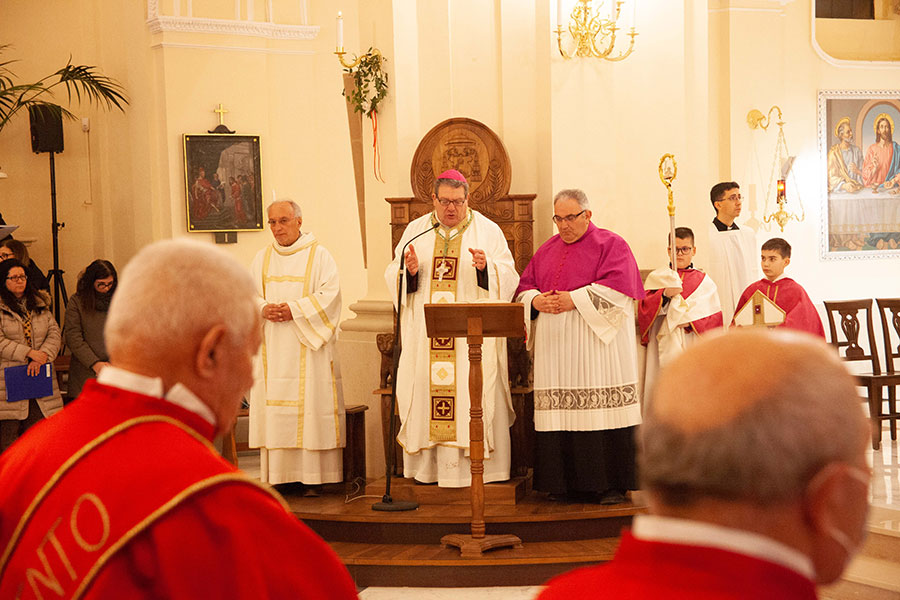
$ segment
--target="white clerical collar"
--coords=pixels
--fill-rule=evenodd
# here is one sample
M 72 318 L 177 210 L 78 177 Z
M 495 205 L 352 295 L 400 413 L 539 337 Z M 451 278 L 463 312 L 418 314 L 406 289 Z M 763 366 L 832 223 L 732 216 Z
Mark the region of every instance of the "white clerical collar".
M 142 375 L 109 365 L 103 368 L 97 378 L 98 383 L 153 397 L 161 398 L 199 416 L 212 425 L 216 425 L 215 413 L 183 384 L 177 383 L 164 395 L 163 383 L 161 378 L 155 378 Z
M 753 557 L 783 566 L 810 579 L 814 579 L 814 568 L 810 558 L 798 551 L 782 543 L 759 534 L 698 521 L 654 515 L 639 515 L 634 518 L 631 532 L 634 537 L 641 540 L 682 544 L 715 548 Z

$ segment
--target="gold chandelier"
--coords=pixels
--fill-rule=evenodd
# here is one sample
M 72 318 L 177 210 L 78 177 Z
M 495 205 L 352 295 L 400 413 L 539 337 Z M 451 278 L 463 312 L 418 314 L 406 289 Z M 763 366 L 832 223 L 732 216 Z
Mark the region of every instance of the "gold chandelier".
M 630 30 L 626 35 L 631 38 L 627 48 L 614 55 L 617 39 L 617 32 L 621 31 L 620 23 L 621 9 L 626 0 L 600 0 L 595 9 L 592 5 L 592 0 L 578 0 L 571 13 L 568 25 L 568 39 L 563 42 L 564 0 L 557 0 L 557 37 L 560 54 L 566 59 L 576 57 L 590 57 L 614 61 L 621 61 L 631 54 L 634 48 L 634 39 L 637 34 L 634 19 L 636 0 L 629 0 L 630 8 Z
M 783 131 L 784 121 L 780 107 L 776 105 L 770 108 L 767 115 L 756 109 L 752 109 L 747 116 L 747 123 L 751 129 L 759 128 L 766 130 L 771 123 L 772 113 L 777 111 L 778 118 L 776 122 L 778 129 L 775 151 L 766 194 L 764 223 L 777 223 L 782 233 L 787 223 L 792 220 L 802 222 L 805 218 L 805 209 L 799 193 L 799 189 L 795 187 L 797 203 L 800 208 L 800 215 L 787 211 L 786 206 L 788 202 L 787 191 L 787 182 L 795 157 L 789 154 Z M 770 212 L 769 206 L 773 183 L 775 187 L 775 203 L 778 209 Z

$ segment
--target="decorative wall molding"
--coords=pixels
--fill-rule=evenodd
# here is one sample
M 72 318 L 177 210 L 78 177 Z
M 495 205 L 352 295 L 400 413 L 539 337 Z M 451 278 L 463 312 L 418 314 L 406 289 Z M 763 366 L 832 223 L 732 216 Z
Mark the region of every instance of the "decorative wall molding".
M 288 25 L 262 21 L 258 21 L 200 18 L 189 16 L 171 16 L 161 15 L 159 11 L 159 0 L 148 0 L 148 13 L 147 24 L 151 33 L 175 32 L 196 33 L 208 33 L 226 35 L 238 35 L 274 39 L 297 40 L 312 40 L 316 38 L 320 30 L 320 26 L 304 25 Z
M 151 49 L 164 48 L 174 48 L 240 52 L 245 53 L 257 53 L 275 55 L 313 55 L 317 53 L 312 50 L 300 50 L 250 47 L 238 46 L 230 46 L 210 44 L 200 44 L 169 42 L 162 42 L 151 45 Z
M 819 44 L 816 35 L 816 27 L 817 23 L 815 13 L 815 2 L 810 2 L 811 38 L 811 44 L 816 54 L 826 63 L 836 67 L 855 69 L 880 69 L 895 70 L 900 69 L 900 61 L 874 61 L 838 59 L 827 53 Z

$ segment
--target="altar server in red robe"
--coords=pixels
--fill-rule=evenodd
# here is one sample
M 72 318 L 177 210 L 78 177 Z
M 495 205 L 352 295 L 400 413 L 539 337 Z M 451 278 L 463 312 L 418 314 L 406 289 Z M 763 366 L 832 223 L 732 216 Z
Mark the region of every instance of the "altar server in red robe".
M 741 296 L 737 305 L 736 314 L 748 302 L 757 290 L 775 303 L 784 313 L 784 321 L 778 327 L 801 330 L 825 339 L 824 329 L 819 315 L 803 287 L 792 279 L 784 275 L 785 268 L 790 264 L 791 246 L 787 241 L 781 238 L 772 238 L 764 243 L 761 248 L 761 265 L 765 277 L 747 287 Z
M 647 346 L 644 375 L 644 390 L 649 390 L 655 381 L 659 369 L 692 344 L 703 334 L 723 326 L 722 311 L 715 282 L 702 271 L 693 268 L 693 259 L 696 254 L 693 231 L 686 227 L 677 227 L 675 231 L 675 257 L 677 272 L 670 267 L 653 270 L 647 277 L 644 284 L 646 295 L 638 304 L 638 321 L 642 345 Z M 670 243 L 669 256 L 672 248 Z
M 214 435 L 232 428 L 242 397 L 252 383 L 251 361 L 260 344 L 260 319 L 254 298 L 254 285 L 246 269 L 224 251 L 207 244 L 182 240 L 161 242 L 142 249 L 126 267 L 109 310 L 105 331 L 110 363 L 70 406 L 34 427 L 0 457 L 0 598 L 185 598 L 356 599 L 355 584 L 330 548 L 289 512 L 282 498 L 225 462 L 210 444 Z
M 664 367 L 642 424 L 639 469 L 651 514 L 636 516 L 611 562 L 567 573 L 551 581 L 538 600 L 612 598 L 671 600 L 772 599 L 815 600 L 817 585 L 836 581 L 864 540 L 870 472 L 865 453 L 870 430 L 856 394 L 855 381 L 834 353 L 820 340 L 799 332 L 744 330 L 727 335 L 706 337 Z

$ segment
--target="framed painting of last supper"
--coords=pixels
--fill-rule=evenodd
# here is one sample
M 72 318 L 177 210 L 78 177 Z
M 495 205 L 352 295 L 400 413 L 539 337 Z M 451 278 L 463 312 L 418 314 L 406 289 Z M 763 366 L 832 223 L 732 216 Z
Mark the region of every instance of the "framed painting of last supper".
M 187 226 L 189 232 L 212 232 L 262 230 L 264 224 L 262 201 L 259 137 L 222 134 L 198 135 L 184 134 L 184 144 Z
M 822 252 L 825 258 L 863 258 L 900 256 L 900 142 L 896 127 L 900 125 L 900 90 L 888 91 L 819 91 L 818 98 L 819 145 L 826 202 L 823 218 Z

